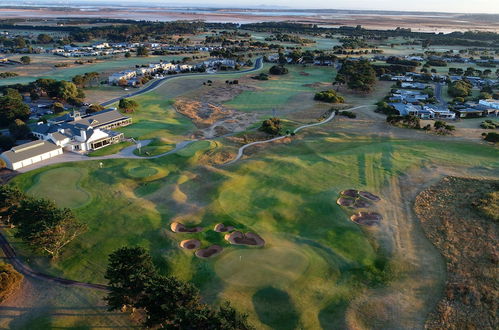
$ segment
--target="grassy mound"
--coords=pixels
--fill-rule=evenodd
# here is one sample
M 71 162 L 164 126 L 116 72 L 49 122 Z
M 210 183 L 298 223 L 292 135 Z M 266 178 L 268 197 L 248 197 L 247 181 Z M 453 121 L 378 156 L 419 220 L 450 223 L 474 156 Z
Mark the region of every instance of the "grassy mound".
M 81 181 L 86 178 L 88 174 L 88 170 L 84 168 L 79 168 L 68 166 L 48 170 L 39 174 L 36 178 L 36 182 L 27 192 L 32 195 L 51 199 L 55 201 L 59 207 L 77 208 L 86 205 L 91 199 L 92 195 L 85 189 L 81 185 Z

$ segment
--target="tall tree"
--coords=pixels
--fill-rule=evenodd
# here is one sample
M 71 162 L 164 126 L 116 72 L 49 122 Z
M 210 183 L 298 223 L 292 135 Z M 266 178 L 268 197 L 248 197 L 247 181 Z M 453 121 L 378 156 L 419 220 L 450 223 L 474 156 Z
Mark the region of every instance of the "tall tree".
M 64 247 L 80 235 L 85 232 L 87 228 L 85 224 L 78 222 L 71 210 L 66 208 L 63 209 L 57 208 L 54 202 L 43 199 L 24 198 L 20 203 L 12 217 L 12 222 L 17 228 L 15 236 L 21 239 L 35 250 L 46 252 L 54 258 L 58 257 Z
M 7 126 L 13 122 L 18 119 L 25 121 L 29 118 L 30 113 L 30 109 L 28 105 L 24 103 L 22 97 L 17 90 L 9 88 L 4 91 L 4 96 L 0 96 L 0 126 Z
M 123 247 L 112 253 L 109 257 L 109 261 L 105 277 L 109 282 L 110 290 L 108 295 L 105 299 L 110 310 L 121 309 L 123 306 L 128 307 L 136 307 L 144 292 L 146 285 L 150 279 L 156 275 L 156 270 L 152 262 L 152 258 L 146 250 L 140 247 Z

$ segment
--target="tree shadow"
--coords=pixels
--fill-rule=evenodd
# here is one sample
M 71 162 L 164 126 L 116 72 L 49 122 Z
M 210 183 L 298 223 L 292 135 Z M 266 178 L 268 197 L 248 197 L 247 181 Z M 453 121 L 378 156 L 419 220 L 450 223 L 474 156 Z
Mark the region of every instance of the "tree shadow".
M 269 326 L 274 329 L 297 329 L 299 321 L 299 316 L 293 303 L 288 293 L 279 289 L 270 286 L 259 289 L 254 295 L 252 299 L 255 310 L 261 322 Z

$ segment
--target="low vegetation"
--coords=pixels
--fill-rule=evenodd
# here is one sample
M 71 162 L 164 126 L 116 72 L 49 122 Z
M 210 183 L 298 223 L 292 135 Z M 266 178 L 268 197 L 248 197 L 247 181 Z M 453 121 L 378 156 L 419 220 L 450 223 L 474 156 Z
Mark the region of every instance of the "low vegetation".
M 274 117 L 263 121 L 261 125 L 260 130 L 266 133 L 273 135 L 279 135 L 281 132 L 281 120 L 278 118 Z
M 314 97 L 314 100 L 330 103 L 343 103 L 345 102 L 344 98 L 335 91 L 333 90 L 327 90 L 325 91 L 317 92 Z
M 110 255 L 105 277 L 109 282 L 110 292 L 105 299 L 110 310 L 139 309 L 144 315 L 142 323 L 149 328 L 186 329 L 205 329 L 248 330 L 253 328 L 247 321 L 247 315 L 239 313 L 231 307 L 228 302 L 223 303 L 217 310 L 201 302 L 201 297 L 198 290 L 191 284 L 180 280 L 173 276 L 164 276 L 159 274 L 153 263 L 150 254 L 143 248 L 125 248 L 117 250 Z
M 4 301 L 8 297 L 12 294 L 16 292 L 20 288 L 23 278 L 23 276 L 14 269 L 12 265 L 0 262 L 0 303 Z
M 445 290 L 436 310 L 431 313 L 426 324 L 426 328 L 441 329 L 494 329 L 497 325 L 497 304 L 499 297 L 499 292 L 496 279 L 498 258 L 496 245 L 499 238 L 497 225 L 499 182 L 494 181 L 454 177 L 446 177 L 437 184 L 420 193 L 416 198 L 415 209 L 416 213 L 420 219 L 426 235 L 440 251 L 446 260 L 448 275 Z
M 274 65 L 269 69 L 269 73 L 273 75 L 283 75 L 288 73 L 289 71 L 288 69 L 281 65 Z

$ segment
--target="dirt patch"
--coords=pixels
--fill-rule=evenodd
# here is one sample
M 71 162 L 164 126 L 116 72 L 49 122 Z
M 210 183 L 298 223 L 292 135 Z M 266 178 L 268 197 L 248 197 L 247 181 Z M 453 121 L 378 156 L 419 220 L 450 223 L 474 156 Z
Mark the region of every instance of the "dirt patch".
M 190 100 L 184 99 L 179 99 L 173 104 L 176 111 L 191 119 L 199 130 L 194 133 L 194 138 L 209 138 L 226 135 L 230 133 L 243 131 L 257 119 L 257 115 L 253 113 L 243 113 L 228 109 L 218 104 L 205 101 Z
M 481 199 L 489 193 L 499 190 L 499 180 L 486 180 L 448 176 L 418 195 L 415 204 L 415 211 L 420 219 L 425 234 L 440 251 L 446 260 L 448 276 L 443 297 L 438 304 L 436 309 L 430 315 L 426 323 L 426 328 L 451 329 L 497 329 L 498 325 L 497 313 L 499 297 L 499 286 L 497 280 L 497 265 L 499 261 L 497 222 L 485 216 L 477 210 L 473 203 Z
M 337 203 L 338 205 L 346 207 L 352 207 L 354 205 L 355 201 L 355 200 L 350 198 L 340 197 L 339 199 L 338 197 Z
M 191 239 L 189 240 L 185 240 L 181 241 L 179 245 L 183 248 L 189 250 L 191 250 L 199 248 L 201 245 L 200 241 L 196 239 Z
M 223 248 L 221 246 L 217 245 L 213 245 L 207 248 L 201 249 L 195 252 L 195 255 L 200 258 L 208 258 L 213 257 L 219 254 L 223 251 Z
M 382 219 L 382 217 L 379 213 L 373 212 L 358 212 L 350 217 L 351 220 L 356 223 L 360 225 L 371 226 L 379 225 Z
M 300 74 L 298 75 L 303 76 L 310 76 L 310 74 L 306 72 L 302 71 L 298 73 Z
M 195 233 L 200 232 L 204 229 L 201 227 L 197 227 L 189 228 L 182 224 L 177 222 L 173 222 L 170 226 L 171 230 L 176 233 Z
M 229 232 L 234 230 L 236 228 L 233 226 L 226 226 L 222 223 L 220 223 L 215 225 L 214 230 L 216 232 Z
M 262 246 L 265 244 L 265 241 L 257 234 L 249 232 L 245 234 L 239 231 L 236 231 L 228 235 L 227 233 L 224 238 L 232 244 L 237 245 Z

